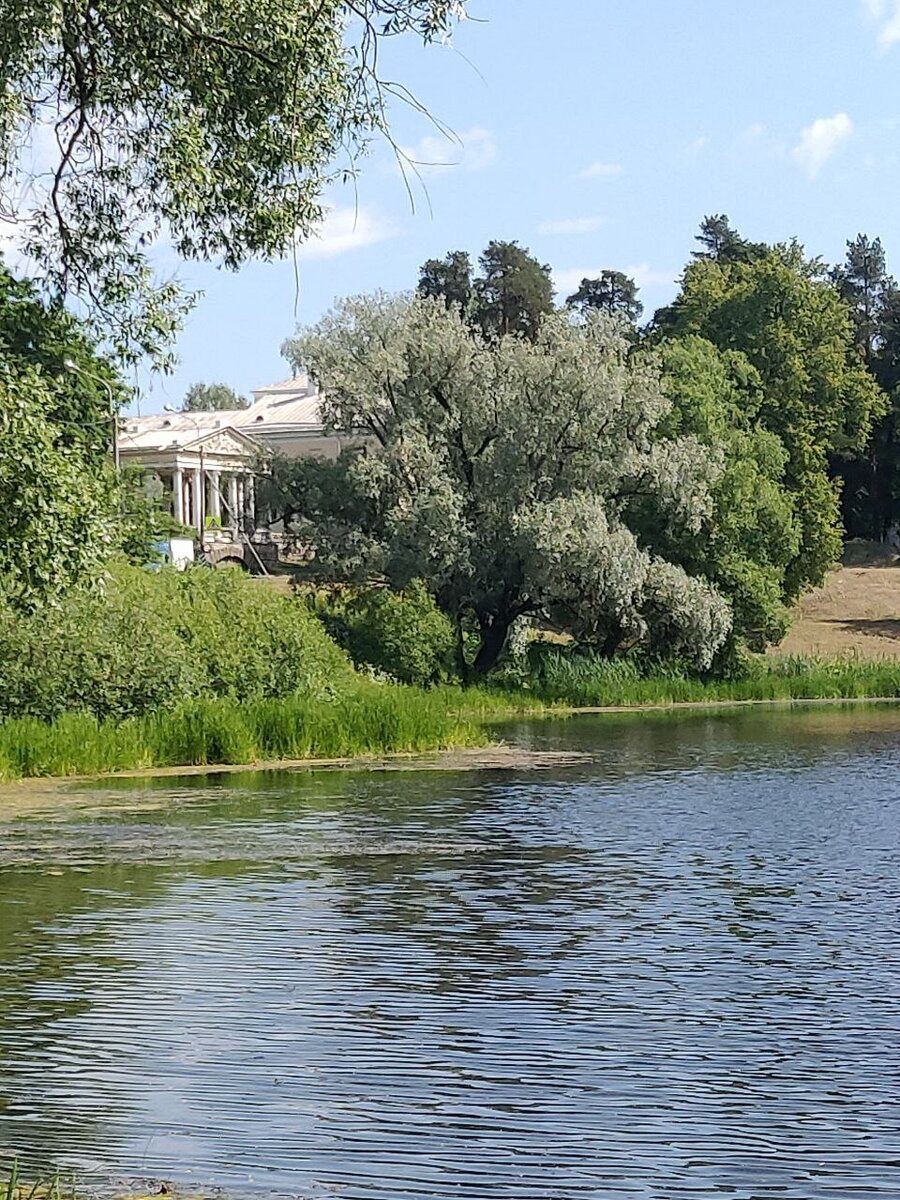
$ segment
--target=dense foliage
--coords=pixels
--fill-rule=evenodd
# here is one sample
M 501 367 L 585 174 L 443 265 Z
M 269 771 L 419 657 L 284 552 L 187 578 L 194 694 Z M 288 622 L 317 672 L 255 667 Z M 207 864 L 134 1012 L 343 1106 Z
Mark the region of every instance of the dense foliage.
M 561 312 L 553 310 L 549 270 L 514 242 L 490 242 L 476 272 L 462 250 L 423 264 L 415 298 L 353 299 L 285 348 L 295 365 L 310 368 L 327 392 L 326 419 L 336 430 L 369 432 L 369 443 L 334 463 L 277 464 L 269 496 L 298 539 L 315 548 L 314 569 L 344 579 L 378 578 L 396 590 L 418 575 L 456 627 L 458 662 L 470 631 L 477 632 L 476 671 L 495 665 L 514 623 L 524 615 L 555 626 L 610 657 L 633 651 L 733 664 L 742 644 L 759 650 L 783 637 L 791 605 L 839 559 L 841 545 L 839 472 L 861 484 L 844 501 L 845 514 L 880 502 L 882 527 L 896 494 L 893 433 L 900 400 L 888 397 L 900 357 L 900 294 L 885 273 L 881 244 L 861 237 L 849 244 L 847 264 L 831 272 L 795 243 L 771 246 L 742 238 L 722 214 L 705 218 L 675 301 L 638 330 L 642 308 L 634 281 L 612 268 L 584 280 Z
M 412 580 L 402 591 L 396 592 L 384 587 L 334 588 L 313 592 L 309 603 L 332 638 L 345 649 L 358 667 L 372 669 L 405 684 L 425 686 L 454 679 L 456 667 L 454 629 L 448 618 L 441 612 L 421 580 Z
M 401 86 L 379 81 L 375 70 L 379 41 L 408 31 L 427 39 L 442 36 L 463 10 L 461 0 L 262 0 L 250 5 L 214 0 L 187 6 L 167 0 L 91 0 L 79 5 L 30 0 L 0 0 L 0 153 L 4 215 L 19 221 L 20 244 L 55 295 L 76 295 L 110 333 L 123 353 L 160 350 L 171 336 L 179 311 L 178 289 L 172 283 L 153 289 L 148 248 L 164 235 L 183 258 L 214 258 L 233 268 L 252 255 L 283 255 L 320 220 L 322 189 L 372 131 L 383 126 L 386 100 L 403 93 Z
M 420 296 L 443 300 L 446 305 L 455 305 L 464 317 L 487 338 L 516 334 L 535 339 L 542 319 L 553 311 L 553 287 L 549 266 L 542 264 L 517 243 L 492 240 L 479 258 L 479 272 L 474 275 L 468 253 L 457 251 L 448 253 L 443 260 L 430 259 L 421 267 L 418 288 Z
M 629 645 L 665 645 L 706 664 L 730 632 L 730 608 L 707 582 L 641 545 L 644 521 L 698 531 L 710 512 L 709 488 L 721 472 L 720 455 L 692 437 L 661 438 L 657 428 L 670 410 L 653 363 L 635 355 L 619 323 L 597 312 L 577 324 L 558 314 L 542 320 L 534 341 L 518 335 L 485 335 L 468 325 L 458 307 L 431 298 L 379 296 L 350 299 L 287 348 L 293 361 L 308 368 L 325 389 L 324 419 L 334 429 L 366 431 L 371 442 L 330 462 L 292 463 L 282 475 L 276 465 L 268 502 L 278 505 L 299 543 L 315 549 L 314 567 L 332 579 L 381 578 L 397 590 L 420 577 L 462 636 L 467 627 L 477 632 L 476 674 L 494 668 L 516 619 L 534 615 L 554 621 L 611 654 Z
M 875 420 L 884 410 L 883 395 L 856 353 L 849 311 L 819 263 L 805 259 L 800 246 L 752 247 L 738 239 L 739 245 L 723 253 L 704 252 L 686 268 L 679 297 L 669 309 L 657 315 L 657 328 L 668 340 L 698 335 L 724 351 L 741 353 L 755 370 L 748 402 L 760 427 L 776 435 L 786 453 L 784 482 L 791 493 L 800 532 L 799 546 L 784 571 L 784 595 L 790 601 L 810 586 L 817 585 L 840 554 L 839 490 L 828 476 L 829 455 L 863 447 Z
M 578 289 L 566 299 L 566 306 L 583 314 L 592 309 L 598 309 L 612 316 L 621 316 L 630 324 L 635 324 L 643 313 L 643 305 L 637 298 L 638 290 L 634 280 L 617 270 L 604 270 L 599 277 L 582 279 Z
M 167 708 L 193 697 L 216 696 L 238 699 L 329 695 L 352 675 L 351 665 L 299 598 L 284 596 L 234 570 L 213 571 L 197 568 L 183 573 L 118 567 L 95 588 L 70 590 L 63 601 L 26 614 L 0 605 L 0 714 L 50 719 L 71 711 L 118 719 Z
M 107 364 L 99 357 L 81 325 L 62 308 L 42 302 L 33 284 L 15 279 L 0 266 L 0 592 L 19 605 L 29 606 L 61 591 L 96 568 L 116 544 L 117 488 L 110 462 L 111 429 L 110 390 L 115 403 L 123 394 Z
M 249 405 L 248 400 L 226 384 L 218 383 L 211 384 L 197 383 L 188 388 L 181 410 L 187 412 L 220 411 L 232 411 L 246 409 Z
M 801 531 L 793 497 L 784 482 L 789 453 L 775 433 L 765 427 L 760 414 L 763 392 L 758 372 L 740 351 L 723 351 L 695 334 L 665 342 L 660 351 L 666 390 L 673 407 L 663 426 L 669 434 L 690 434 L 723 452 L 723 472 L 712 488 L 712 520 L 699 532 L 683 532 L 664 523 L 647 535 L 667 554 L 683 564 L 689 572 L 709 579 L 732 603 L 735 634 L 756 649 L 781 639 L 788 623 L 786 572 L 799 551 Z
M 885 253 L 880 241 L 860 235 L 847 243 L 846 261 L 832 271 L 834 282 L 850 313 L 856 346 L 873 378 L 886 394 L 884 410 L 874 426 L 867 444 L 856 452 L 841 451 L 832 457 L 832 471 L 843 484 L 842 514 L 848 536 L 884 540 L 891 532 L 895 537 L 900 521 L 900 288 L 887 271 Z

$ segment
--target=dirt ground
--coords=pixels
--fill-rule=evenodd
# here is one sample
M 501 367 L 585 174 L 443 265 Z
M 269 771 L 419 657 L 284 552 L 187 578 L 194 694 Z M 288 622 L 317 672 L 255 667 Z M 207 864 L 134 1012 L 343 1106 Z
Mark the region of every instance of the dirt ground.
M 801 600 L 792 627 L 783 643 L 773 653 L 780 655 L 854 656 L 865 658 L 900 658 L 900 565 L 887 566 L 846 566 L 831 573 L 824 586 L 810 593 Z

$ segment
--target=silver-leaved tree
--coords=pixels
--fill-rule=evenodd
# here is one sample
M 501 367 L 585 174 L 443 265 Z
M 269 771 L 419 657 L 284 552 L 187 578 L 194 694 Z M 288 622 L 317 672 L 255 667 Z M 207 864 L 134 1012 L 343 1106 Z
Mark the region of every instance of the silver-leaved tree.
M 338 459 L 274 463 L 269 498 L 297 541 L 312 550 L 322 575 L 352 580 L 380 578 L 396 589 L 420 577 L 459 629 L 469 626 L 479 634 L 473 670 L 481 675 L 495 666 L 517 617 L 543 615 L 610 654 L 629 644 L 641 643 L 691 656 L 699 664 L 708 664 L 731 630 L 730 608 L 707 582 L 646 551 L 640 528 L 648 518 L 698 530 L 709 514 L 709 489 L 722 469 L 715 453 L 692 438 L 664 439 L 655 432 L 669 409 L 653 359 L 634 354 L 624 325 L 597 312 L 580 324 L 559 313 L 544 320 L 534 342 L 513 335 L 486 340 L 463 321 L 457 308 L 429 298 L 379 294 L 344 300 L 334 311 L 285 347 L 296 368 L 307 368 L 325 391 L 324 416 L 329 428 L 358 438 Z

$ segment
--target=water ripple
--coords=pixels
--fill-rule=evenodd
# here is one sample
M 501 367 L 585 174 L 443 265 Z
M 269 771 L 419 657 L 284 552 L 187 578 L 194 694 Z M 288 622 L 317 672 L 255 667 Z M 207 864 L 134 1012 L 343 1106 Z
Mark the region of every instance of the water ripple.
M 353 1200 L 598 1198 L 824 1200 L 900 1196 L 900 786 L 896 783 L 898 716 L 820 713 L 632 723 L 592 721 L 524 729 L 522 739 L 592 754 L 555 774 L 253 775 L 95 791 L 64 814 L 35 814 L 0 825 L 0 1151 L 81 1171 L 99 1185 L 153 1177 L 226 1190 Z

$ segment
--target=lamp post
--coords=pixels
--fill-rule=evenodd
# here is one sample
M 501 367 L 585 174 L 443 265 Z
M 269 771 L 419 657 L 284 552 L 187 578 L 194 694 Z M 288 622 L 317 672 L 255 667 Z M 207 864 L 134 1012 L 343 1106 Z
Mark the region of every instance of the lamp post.
M 67 370 L 101 385 L 106 389 L 109 401 L 112 438 L 112 452 L 115 470 L 118 474 L 120 467 L 119 441 L 118 434 L 118 415 L 113 388 L 109 381 L 102 376 L 87 370 L 75 362 L 70 358 L 66 358 L 63 365 Z

